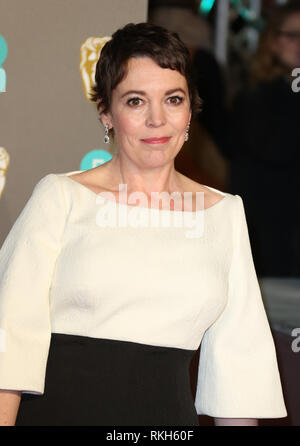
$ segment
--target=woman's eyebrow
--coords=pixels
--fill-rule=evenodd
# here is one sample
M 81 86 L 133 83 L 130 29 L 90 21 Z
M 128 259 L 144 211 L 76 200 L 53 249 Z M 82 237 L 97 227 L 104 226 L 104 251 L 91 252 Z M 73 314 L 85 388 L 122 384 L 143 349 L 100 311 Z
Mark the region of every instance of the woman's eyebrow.
M 120 97 L 122 98 L 130 94 L 137 94 L 146 96 L 147 93 L 145 91 L 137 90 L 130 90 L 126 92 Z M 165 92 L 165 95 L 168 95 L 179 91 L 183 93 L 183 94 L 187 94 L 186 93 L 182 88 L 174 88 L 176 89 L 172 89 Z

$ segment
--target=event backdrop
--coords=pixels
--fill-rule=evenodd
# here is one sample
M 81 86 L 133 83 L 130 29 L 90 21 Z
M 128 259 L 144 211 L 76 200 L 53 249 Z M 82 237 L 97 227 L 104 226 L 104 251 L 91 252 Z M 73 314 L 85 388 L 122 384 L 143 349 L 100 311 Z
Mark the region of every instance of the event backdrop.
M 104 150 L 113 154 L 115 149 L 103 143 L 104 131 L 99 121 L 95 103 L 88 102 L 85 92 L 86 81 L 83 67 L 84 57 L 95 57 L 90 50 L 99 37 L 109 37 L 118 28 L 130 22 L 137 23 L 147 20 L 147 0 L 0 0 L 0 189 L 0 247 L 14 222 L 30 196 L 34 186 L 42 177 L 49 173 L 61 173 L 95 166 L 105 160 L 105 156 L 97 151 Z

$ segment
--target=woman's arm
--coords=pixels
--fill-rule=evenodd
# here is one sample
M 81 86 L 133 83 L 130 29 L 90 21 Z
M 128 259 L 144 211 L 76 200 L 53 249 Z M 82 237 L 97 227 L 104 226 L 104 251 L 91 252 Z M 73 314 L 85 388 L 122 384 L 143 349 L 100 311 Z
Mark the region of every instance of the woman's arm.
M 16 420 L 19 407 L 21 399 L 21 392 L 12 390 L 0 390 L 0 426 L 14 426 Z
M 214 418 L 214 422 L 215 426 L 258 426 L 258 420 L 253 418 Z

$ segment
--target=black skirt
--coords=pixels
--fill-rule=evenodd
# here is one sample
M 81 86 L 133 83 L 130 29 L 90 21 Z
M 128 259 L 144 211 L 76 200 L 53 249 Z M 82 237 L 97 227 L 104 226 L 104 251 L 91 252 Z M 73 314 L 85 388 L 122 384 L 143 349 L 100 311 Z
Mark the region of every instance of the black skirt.
M 199 426 L 198 418 L 191 390 L 189 368 L 191 360 L 196 351 L 183 349 L 148 345 L 125 341 L 52 333 L 46 370 L 44 395 L 36 395 L 23 393 L 15 426 L 22 426 Z

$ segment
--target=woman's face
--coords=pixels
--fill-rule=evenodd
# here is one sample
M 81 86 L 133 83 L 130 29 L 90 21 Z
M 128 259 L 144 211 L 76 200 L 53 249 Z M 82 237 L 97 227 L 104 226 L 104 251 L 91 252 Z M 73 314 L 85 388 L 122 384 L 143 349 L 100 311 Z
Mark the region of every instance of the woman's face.
M 291 70 L 300 67 L 300 12 L 289 15 L 280 27 L 281 32 L 275 40 L 273 47 L 273 51 L 284 65 Z
M 178 71 L 162 68 L 149 57 L 129 58 L 128 65 L 128 74 L 117 86 L 113 91 L 110 112 L 105 115 L 103 122 L 108 122 L 114 130 L 120 154 L 121 152 L 141 167 L 157 167 L 173 160 L 183 145 L 187 126 L 191 118 L 189 94 L 186 79 Z M 150 138 L 169 138 L 159 142 L 151 141 Z

